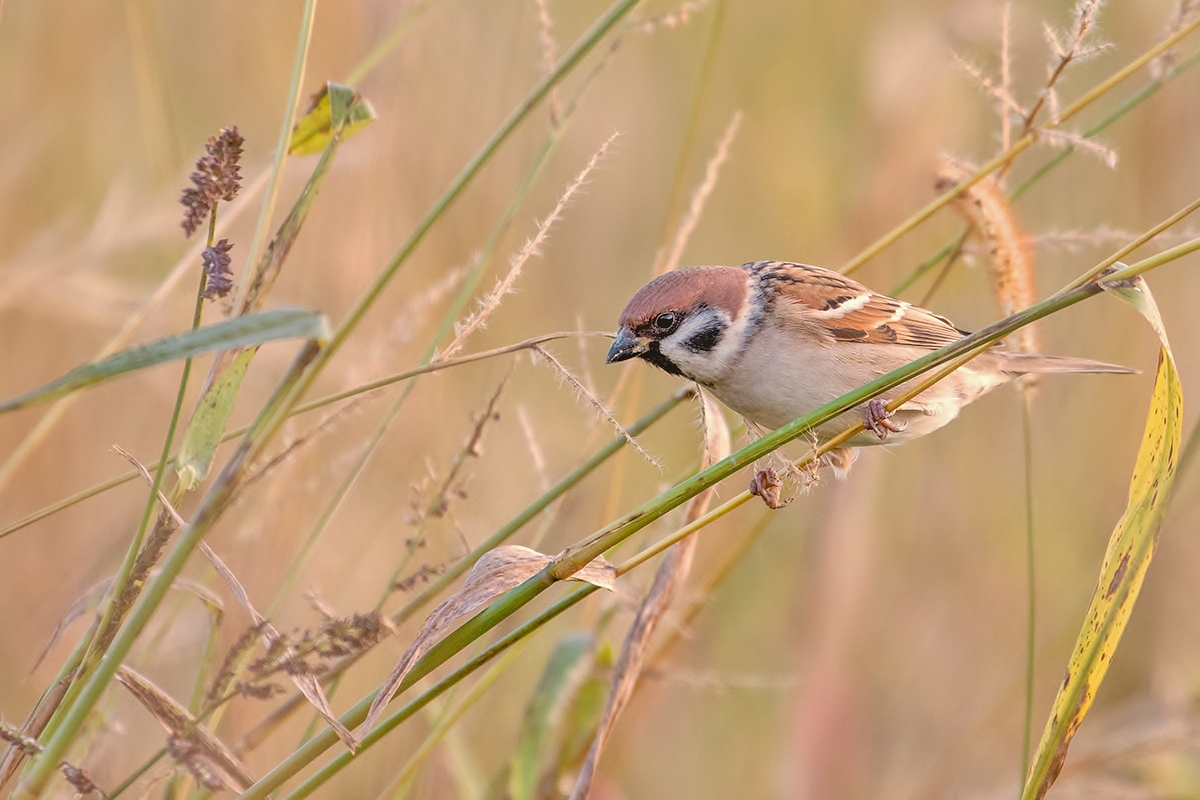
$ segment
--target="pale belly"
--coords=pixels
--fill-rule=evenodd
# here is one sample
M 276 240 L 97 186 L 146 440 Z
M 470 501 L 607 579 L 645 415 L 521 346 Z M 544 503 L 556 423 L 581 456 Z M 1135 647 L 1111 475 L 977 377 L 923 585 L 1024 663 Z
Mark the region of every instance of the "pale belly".
M 759 338 L 767 337 L 763 345 L 744 355 L 722 379 L 707 386 L 717 398 L 736 412 L 765 428 L 775 429 L 811 412 L 890 370 L 896 363 L 895 346 L 839 343 L 811 351 L 816 358 L 808 358 L 794 351 L 786 358 L 775 357 L 786 344 L 796 344 L 793 335 L 760 330 Z M 903 432 L 892 434 L 883 442 L 871 432 L 857 434 L 847 445 L 859 446 L 895 443 L 927 434 L 953 420 L 961 406 L 1003 381 L 981 383 L 979 374 L 961 371 L 950 376 L 898 410 L 894 419 L 907 426 Z M 825 439 L 862 420 L 862 405 L 817 427 L 816 432 L 820 439 Z M 919 357 L 927 351 L 907 347 L 912 351 L 911 358 Z M 839 354 L 855 359 L 853 366 L 843 363 Z M 896 395 L 896 389 L 882 394 L 884 401 Z

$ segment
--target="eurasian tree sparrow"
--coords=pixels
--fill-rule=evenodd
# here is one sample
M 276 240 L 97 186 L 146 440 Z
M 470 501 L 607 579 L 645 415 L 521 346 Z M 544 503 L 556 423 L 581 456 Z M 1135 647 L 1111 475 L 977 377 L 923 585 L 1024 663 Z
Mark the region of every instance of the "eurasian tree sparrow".
M 618 334 L 607 356 L 608 364 L 638 357 L 674 375 L 694 380 L 754 425 L 775 429 L 925 354 L 960 339 L 965 333 L 942 316 L 869 290 L 860 283 L 824 268 L 779 261 L 760 261 L 737 266 L 696 266 L 666 273 L 647 284 L 630 301 L 620 316 Z M 848 427 L 860 415 L 867 429 L 848 442 L 853 447 L 899 441 L 925 435 L 953 420 L 961 408 L 996 387 L 1027 373 L 1091 372 L 1128 373 L 1136 370 L 1091 360 L 1010 351 L 996 345 L 889 415 L 883 405 L 898 389 L 822 425 L 815 433 L 823 439 Z

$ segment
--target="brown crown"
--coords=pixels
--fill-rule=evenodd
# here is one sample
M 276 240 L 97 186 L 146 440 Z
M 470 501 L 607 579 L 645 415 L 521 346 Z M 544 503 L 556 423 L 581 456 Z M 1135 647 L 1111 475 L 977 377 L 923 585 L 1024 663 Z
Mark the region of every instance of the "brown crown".
M 703 266 L 686 268 L 669 272 L 653 280 L 636 293 L 622 312 L 619 321 L 620 326 L 635 329 L 645 324 L 664 311 L 680 311 L 692 309 L 700 302 L 728 311 L 735 318 L 741 309 L 747 292 L 747 275 L 741 268 L 722 266 Z

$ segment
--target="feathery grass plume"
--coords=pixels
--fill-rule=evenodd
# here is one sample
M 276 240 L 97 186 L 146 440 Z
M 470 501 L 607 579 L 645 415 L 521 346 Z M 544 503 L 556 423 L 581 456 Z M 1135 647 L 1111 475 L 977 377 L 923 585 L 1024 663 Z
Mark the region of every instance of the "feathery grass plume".
M 539 25 L 539 40 L 542 50 L 542 67 L 545 74 L 551 74 L 558 60 L 558 47 L 553 35 L 553 22 L 549 9 L 548 0 L 536 0 Z M 550 91 L 547 101 L 551 124 L 552 128 L 558 128 L 561 118 L 561 106 L 558 87 L 554 86 Z
M 693 15 L 710 5 L 713 0 L 687 0 L 674 10 L 666 13 L 641 20 L 636 23 L 637 27 L 641 32 L 649 34 L 661 28 L 672 29 L 688 24 Z
M 227 239 L 222 238 L 202 252 L 202 267 L 205 278 L 205 283 L 202 297 L 207 300 L 214 300 L 225 297 L 233 287 L 233 273 L 230 267 L 231 259 L 229 254 L 233 246 Z
M 1170 21 L 1164 31 L 1164 39 L 1176 33 L 1200 15 L 1200 0 L 1177 0 L 1175 8 Z M 1149 67 L 1152 79 L 1157 82 L 1163 80 L 1179 61 L 1179 54 L 1177 49 L 1170 49 L 1150 62 Z
M 704 179 L 692 195 L 689 208 L 679 225 L 671 246 L 661 268 L 656 270 L 656 275 L 674 270 L 679 264 L 685 247 L 698 223 L 708 199 L 715 188 L 720 172 L 721 167 L 728 158 L 730 149 L 740 127 L 743 117 L 742 111 L 736 110 L 732 116 L 727 126 L 714 154 L 707 163 Z
M 1129 242 L 1139 236 L 1135 232 L 1107 225 L 1102 225 L 1090 231 L 1078 230 L 1051 230 L 1029 236 L 1029 240 L 1038 248 L 1059 249 L 1071 253 L 1078 253 L 1086 248 L 1107 246 L 1117 243 Z M 1155 240 L 1160 246 L 1169 247 L 1200 237 L 1200 231 L 1193 228 L 1185 228 L 1178 231 L 1166 232 L 1158 235 Z
M 589 175 L 602 159 L 619 134 L 614 132 L 599 148 L 562 194 L 552 211 L 538 226 L 538 230 L 512 259 L 509 272 L 479 304 L 478 308 L 465 319 L 456 324 L 455 338 L 436 360 L 441 361 L 451 357 L 460 350 L 468 337 L 483 325 L 499 305 L 503 297 L 513 291 L 513 287 L 525 264 L 531 256 L 538 254 L 548 235 L 550 229 L 574 197 L 581 189 Z
M 210 137 L 205 148 L 207 154 L 196 161 L 196 170 L 189 176 L 193 185 L 183 191 L 180 202 L 186 209 L 181 226 L 189 238 L 206 221 L 219 200 L 232 201 L 240 189 L 241 179 L 239 163 L 244 140 L 235 127 L 220 130 L 217 136 Z
M 1001 87 L 1006 96 L 1011 96 L 1011 49 L 1010 45 L 1011 23 L 1011 2 L 1007 2 L 1003 5 L 1001 27 L 1000 66 Z M 1005 152 L 1011 147 L 1012 119 L 1009 107 L 1002 104 L 999 110 L 1002 130 L 1002 148 Z
M 1007 57 L 1002 58 L 1001 78 L 999 82 L 990 77 L 978 65 L 956 52 L 952 54 L 956 65 L 964 72 L 987 94 L 997 102 L 999 115 L 1002 122 L 1003 147 L 1006 151 L 1011 145 L 1011 117 L 1015 116 L 1024 120 L 1028 114 L 1012 93 L 1010 81 Z M 1007 32 L 1003 39 L 1007 46 Z M 1001 52 L 1006 52 L 1006 45 Z
M 1094 56 L 1111 48 L 1111 43 L 1089 41 L 1104 0 L 1079 0 L 1073 10 L 1074 23 L 1071 31 L 1061 36 L 1050 24 L 1043 22 L 1043 31 L 1053 57 L 1052 61 L 1047 65 L 1047 81 L 1038 98 L 1025 116 L 1021 137 L 1036 130 L 1036 118 L 1044 105 L 1050 106 L 1053 129 L 1041 129 L 1047 141 L 1057 146 L 1075 145 L 1101 157 L 1110 168 L 1115 167 L 1116 157 L 1113 151 L 1084 136 L 1064 130 L 1059 127 L 1058 101 L 1056 91 L 1058 81 L 1071 64 Z M 1011 165 L 1010 161 L 1003 170 L 1004 174 Z
M 1015 114 L 1023 123 L 1017 139 L 1036 131 L 1047 142 L 1056 147 L 1076 146 L 1099 157 L 1111 168 L 1115 167 L 1117 156 L 1113 150 L 1086 136 L 1058 127 L 1060 122 L 1057 83 L 1070 65 L 1103 52 L 1112 46 L 1108 43 L 1089 41 L 1104 0 L 1080 0 L 1073 10 L 1074 23 L 1070 32 L 1059 34 L 1047 23 L 1043 23 L 1044 34 L 1052 54 L 1052 61 L 1047 67 L 1047 79 L 1035 102 L 1026 110 L 1013 94 L 1011 82 L 1010 37 L 1011 7 L 1006 4 L 1003 11 L 1001 30 L 1000 77 L 999 83 L 988 76 L 977 66 L 959 54 L 954 54 L 955 62 L 989 95 L 997 101 L 1001 127 L 1002 149 L 1007 151 L 1012 144 L 1011 116 Z M 1052 126 L 1037 126 L 1037 118 L 1044 107 L 1049 109 Z M 999 171 L 1000 185 L 1011 166 L 1010 162 Z
M 553 368 L 563 381 L 567 383 L 574 391 L 577 396 L 581 398 L 596 411 L 599 416 L 605 420 L 623 437 L 631 444 L 644 459 L 661 471 L 663 468 L 660 462 L 648 453 L 634 437 L 621 425 L 612 412 L 597 396 L 589 392 L 579 379 L 575 376 L 557 359 L 548 351 L 539 345 L 535 345 L 530 348 L 531 352 L 539 356 Z
M 994 292 L 1003 317 L 1024 309 L 1036 302 L 1036 255 L 1029 238 L 1022 230 L 1018 219 L 997 177 L 988 176 L 959 195 L 953 205 L 970 227 L 986 244 L 989 250 Z M 938 191 L 946 191 L 970 175 L 970 171 L 961 165 L 948 160 L 939 169 L 936 184 Z M 1037 335 L 1033 324 L 1019 330 L 1016 340 L 1018 349 L 1023 352 L 1038 352 Z

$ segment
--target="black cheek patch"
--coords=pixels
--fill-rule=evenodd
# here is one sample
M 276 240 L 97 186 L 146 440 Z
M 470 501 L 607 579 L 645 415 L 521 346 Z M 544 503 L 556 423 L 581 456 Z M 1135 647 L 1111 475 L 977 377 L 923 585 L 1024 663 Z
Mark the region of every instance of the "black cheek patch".
M 700 353 L 709 352 L 715 348 L 721 340 L 723 333 L 723 329 L 719 326 L 714 325 L 704 329 L 690 337 L 684 344 L 687 348 L 693 352 Z

